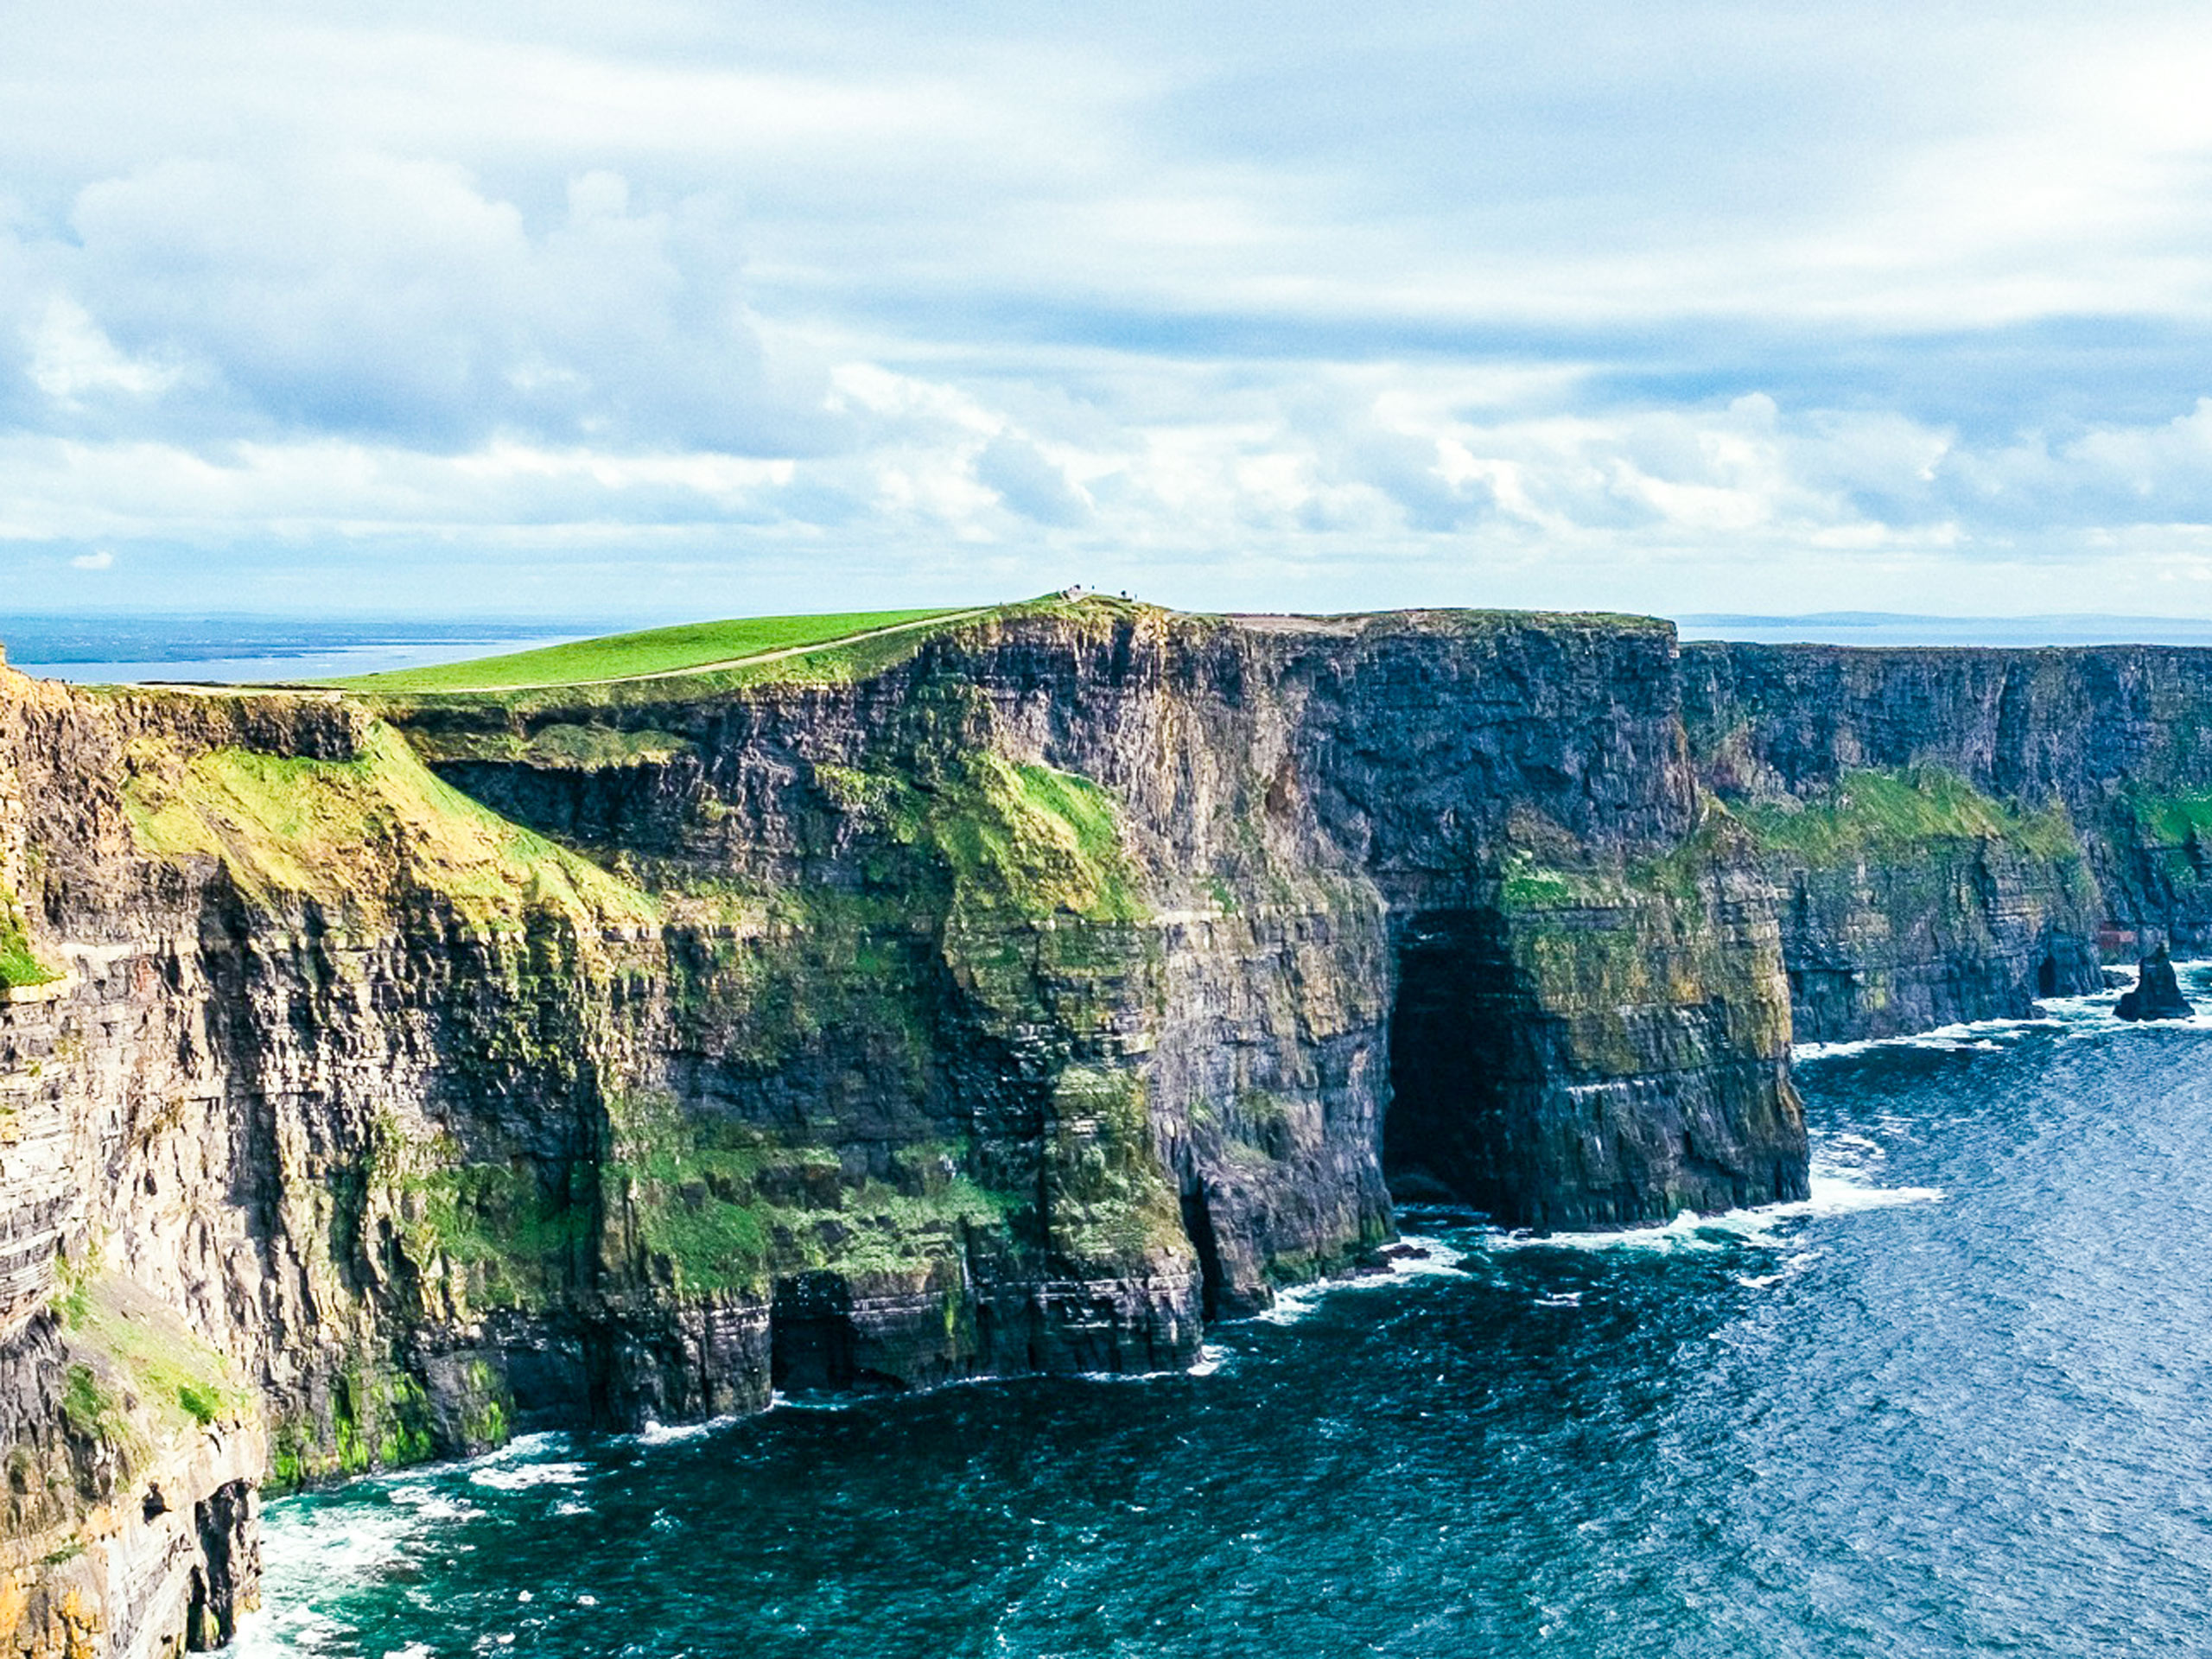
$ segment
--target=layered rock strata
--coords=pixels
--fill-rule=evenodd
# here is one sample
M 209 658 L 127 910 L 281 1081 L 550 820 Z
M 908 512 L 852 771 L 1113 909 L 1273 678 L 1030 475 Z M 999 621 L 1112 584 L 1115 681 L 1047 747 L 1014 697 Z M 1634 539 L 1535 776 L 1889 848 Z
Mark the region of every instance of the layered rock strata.
M 757 1408 L 772 1391 L 902 1388 L 984 1373 L 1162 1370 L 1190 1362 L 1205 1319 L 1262 1306 L 1276 1287 L 1347 1266 L 1392 1236 L 1392 1187 L 1536 1228 L 1616 1225 L 1803 1194 L 1804 1135 L 1786 1071 L 1794 1007 L 1800 1038 L 1901 1029 L 2083 987 L 2099 922 L 2193 915 L 2192 847 L 2196 749 L 2157 731 L 2193 694 L 2195 667 L 2166 657 L 2050 668 L 1729 657 L 1642 620 L 1446 614 L 1337 619 L 1206 620 L 1093 601 L 998 617 L 755 673 L 372 707 L 332 695 L 99 693 L 0 677 L 0 1385 L 12 1492 L 0 1620 L 22 1653 L 149 1652 L 220 1642 L 251 1599 L 257 1490 L 486 1446 L 523 1427 L 621 1427 Z M 2101 772 L 2070 750 L 2104 696 L 2135 760 Z
M 2099 953 L 2132 957 L 2139 939 L 2169 938 L 2190 950 L 2212 946 L 2212 652 L 2133 646 L 2043 650 L 1872 649 L 1695 643 L 1681 648 L 1684 721 L 1700 776 L 1758 842 L 1762 865 L 1776 886 L 1798 1041 L 1847 1040 L 2030 1012 L 2036 998 L 2097 990 Z

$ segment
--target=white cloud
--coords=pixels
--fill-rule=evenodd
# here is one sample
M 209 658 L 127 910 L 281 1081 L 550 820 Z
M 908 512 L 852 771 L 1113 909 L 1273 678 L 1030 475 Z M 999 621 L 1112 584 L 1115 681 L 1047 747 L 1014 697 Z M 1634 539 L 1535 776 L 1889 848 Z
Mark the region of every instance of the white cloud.
M 29 374 L 38 389 L 61 404 L 73 406 L 89 395 L 114 391 L 141 400 L 156 397 L 176 383 L 181 372 L 174 367 L 124 356 L 79 304 L 59 296 L 49 302 L 41 321 L 29 333 Z
M 1072 525 L 1090 518 L 1094 504 L 1087 493 L 1071 480 L 1063 467 L 1048 458 L 1034 443 L 1014 433 L 1001 433 L 984 447 L 976 459 L 977 480 L 995 493 L 1008 509 L 1045 525 Z
M 69 211 L 75 244 L 30 250 L 67 294 L 52 302 L 33 342 L 30 377 L 48 397 L 73 406 L 97 390 L 130 391 L 147 404 L 135 421 L 111 409 L 108 421 L 137 431 L 238 438 L 303 432 L 380 434 L 436 449 L 508 433 L 626 448 L 675 442 L 752 454 L 805 453 L 835 439 L 823 371 L 769 341 L 743 302 L 737 225 L 725 200 L 697 194 L 643 207 L 620 175 L 591 168 L 569 180 L 563 209 L 537 224 L 455 164 L 353 151 L 256 163 L 175 157 L 86 186 Z
M 82 571 L 104 571 L 113 568 L 116 562 L 112 550 L 104 549 L 91 553 L 73 557 L 70 562 L 73 568 Z
M 1389 596 L 1692 607 L 1811 583 L 1844 604 L 1876 580 L 2021 596 L 2090 571 L 2187 592 L 2211 544 L 2212 228 L 2200 207 L 2212 160 L 2212 19 L 2180 5 L 2016 11 L 1999 22 L 1862 1 L 1812 10 L 1570 0 L 1562 7 L 1186 10 L 757 12 L 688 4 L 450 13 L 408 3 L 381 17 L 230 0 L 182 13 L 130 0 L 98 29 L 59 0 L 27 0 L 1 22 L 0 549 L 118 548 L 157 596 L 162 547 L 193 549 L 198 592 L 283 544 L 307 575 L 442 548 L 450 603 L 480 607 L 505 588 L 505 549 L 545 549 L 621 597 L 624 558 L 704 561 L 808 549 L 815 580 L 934 559 L 940 545 L 1026 588 L 1084 569 L 1171 572 L 1195 602 L 1370 604 Z

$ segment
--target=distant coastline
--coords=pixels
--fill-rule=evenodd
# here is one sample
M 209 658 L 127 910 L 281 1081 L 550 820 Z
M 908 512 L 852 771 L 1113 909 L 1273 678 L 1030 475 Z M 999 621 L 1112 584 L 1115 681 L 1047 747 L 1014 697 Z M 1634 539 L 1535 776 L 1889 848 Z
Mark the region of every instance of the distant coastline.
M 95 616 L 0 615 L 0 639 L 11 665 L 39 676 L 82 683 L 248 682 L 382 672 L 562 643 L 603 632 L 603 624 L 503 619 L 457 622 L 144 614 Z
M 1681 639 L 1764 644 L 1827 644 L 1853 645 L 1937 645 L 2037 647 L 2126 644 L 2212 646 L 2212 616 L 2202 620 L 2086 613 L 2061 613 L 2015 617 L 1948 617 L 1883 612 L 1826 612 L 1786 616 L 1735 613 L 1686 613 L 1675 619 Z

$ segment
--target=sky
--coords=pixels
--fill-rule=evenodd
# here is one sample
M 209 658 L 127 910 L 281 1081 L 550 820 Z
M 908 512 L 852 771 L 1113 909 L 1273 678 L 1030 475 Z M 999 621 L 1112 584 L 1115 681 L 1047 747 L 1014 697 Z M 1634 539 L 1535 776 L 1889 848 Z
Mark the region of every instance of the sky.
M 990 600 L 1082 582 L 1198 608 L 1336 610 L 1443 604 L 1691 612 L 2212 613 L 2212 19 L 2202 5 L 1538 3 L 1192 5 L 588 3 L 321 5 L 12 0 L 0 15 L 0 610 L 653 619 Z

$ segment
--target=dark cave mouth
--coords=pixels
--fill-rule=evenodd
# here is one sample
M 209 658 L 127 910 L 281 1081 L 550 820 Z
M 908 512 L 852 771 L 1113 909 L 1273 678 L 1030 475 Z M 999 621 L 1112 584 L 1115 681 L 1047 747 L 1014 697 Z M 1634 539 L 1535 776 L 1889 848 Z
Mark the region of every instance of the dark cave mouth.
M 1396 992 L 1389 1023 L 1388 1050 L 1389 1096 L 1381 1135 L 1381 1166 L 1394 1204 L 1464 1207 L 1503 1219 L 1514 1210 L 1510 1143 L 1504 1131 L 1503 1096 L 1513 1073 L 1514 1031 L 1521 1001 L 1494 912 L 1427 912 L 1408 918 L 1399 925 L 1396 942 Z

